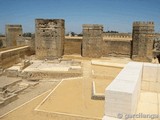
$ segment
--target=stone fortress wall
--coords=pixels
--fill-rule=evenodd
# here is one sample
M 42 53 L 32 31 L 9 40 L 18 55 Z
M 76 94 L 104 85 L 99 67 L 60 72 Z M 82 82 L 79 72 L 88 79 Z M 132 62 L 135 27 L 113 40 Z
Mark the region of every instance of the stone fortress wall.
M 23 34 L 22 29 L 22 25 L 6 25 L 5 28 L 6 26 L 5 30 L 6 28 L 6 43 L 7 47 L 14 46 L 20 45 L 19 44 L 19 40 L 21 40 L 22 36 L 22 32 Z
M 102 57 L 102 53 L 103 47 L 102 49 L 103 41 L 103 25 L 94 24 L 88 25 L 90 24 L 87 24 L 83 25 L 83 34 L 82 49 L 82 56 L 85 57 L 94 57 L 94 58 L 98 57 Z
M 65 38 L 64 47 L 64 55 L 73 55 L 73 54 L 77 55 L 81 55 L 82 51 L 81 49 L 82 45 L 82 37 L 70 37 L 66 36 Z
M 120 57 L 130 57 L 131 55 L 131 47 L 132 35 L 128 33 L 103 33 L 102 37 L 103 41 L 102 40 L 103 44 L 100 45 L 102 49 L 102 55 L 100 56 L 105 57 L 109 56 Z M 64 51 L 64 55 L 70 55 L 75 54 L 80 55 L 82 54 L 82 50 L 83 44 L 82 46 L 83 37 L 72 37 L 66 36 L 65 38 Z M 96 44 L 95 40 L 94 42 L 93 40 L 93 44 Z M 93 53 L 88 53 L 91 54 Z
M 105 40 L 103 46 L 103 57 L 113 56 L 116 57 L 125 57 L 130 58 L 131 54 L 131 41 L 116 40 Z
M 65 25 L 63 19 L 36 19 L 36 26 L 35 24 L 36 30 L 35 37 L 30 38 L 28 37 L 22 37 L 22 25 L 6 25 L 6 43 L 7 47 L 18 46 L 26 45 L 30 47 L 29 50 L 33 55 L 36 51 L 36 57 L 39 59 L 52 59 L 62 57 L 62 55 L 69 55 L 76 54 L 81 55 L 84 57 L 90 57 L 94 58 L 111 56 L 118 57 L 126 57 L 131 58 L 138 61 L 151 61 L 153 54 L 154 39 L 160 34 L 154 34 L 154 22 L 133 22 L 133 34 L 127 33 L 104 33 L 102 25 L 94 24 L 87 24 L 83 25 L 83 37 L 65 37 Z
M 132 38 L 132 34 L 130 33 L 105 33 L 104 31 L 103 36 L 105 38 L 109 38 L 113 39 L 114 38 L 119 38 L 117 39 L 124 38 L 122 39 L 127 38 L 133 39 Z
M 64 20 L 60 19 L 36 19 L 36 28 L 35 39 L 35 43 L 36 49 L 35 47 L 36 53 L 36 57 L 40 59 L 51 59 L 61 57 L 63 55 L 64 47 L 64 37 L 65 31 L 64 24 Z
M 132 36 L 133 34 L 132 41 L 133 39 L 132 54 L 133 54 L 132 59 L 140 61 L 151 61 L 153 56 L 152 53 L 154 41 L 155 36 L 154 33 L 154 22 L 134 22 L 133 25 L 133 32 Z

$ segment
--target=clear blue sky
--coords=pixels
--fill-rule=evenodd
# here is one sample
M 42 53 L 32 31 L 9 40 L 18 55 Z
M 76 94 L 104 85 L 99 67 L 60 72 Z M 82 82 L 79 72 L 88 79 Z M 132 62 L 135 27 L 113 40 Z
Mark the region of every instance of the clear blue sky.
M 0 33 L 4 33 L 5 31 L 5 24 L 22 24 L 24 33 L 25 32 L 34 32 L 35 30 L 35 18 L 60 18 L 65 19 L 65 22 L 66 32 L 73 31 L 79 33 L 82 31 L 82 24 L 103 24 L 104 26 L 104 30 L 106 31 L 111 30 L 115 30 L 121 32 L 131 32 L 132 30 L 132 25 L 133 21 L 154 21 L 155 23 L 155 28 L 156 32 L 160 32 L 160 0 L 0 0 Z

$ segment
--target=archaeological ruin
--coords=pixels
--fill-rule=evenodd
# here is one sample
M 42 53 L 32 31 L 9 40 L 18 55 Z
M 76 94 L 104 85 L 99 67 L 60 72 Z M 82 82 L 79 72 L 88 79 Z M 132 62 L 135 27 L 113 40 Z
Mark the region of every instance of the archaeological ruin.
M 154 35 L 154 22 L 134 22 L 133 25 L 133 33 L 132 38 L 133 42 L 132 53 L 133 54 L 132 57 L 134 59 L 136 59 L 144 61 L 151 61 L 153 57 L 153 53 L 152 49 L 153 51 Z
M 82 49 L 82 56 L 87 57 L 91 57 L 95 58 L 98 57 L 102 57 L 102 53 L 103 37 L 102 39 L 103 33 L 103 25 L 83 25 L 83 34 Z
M 36 54 L 37 58 L 42 59 L 52 59 L 61 57 L 63 55 L 64 47 L 64 40 L 65 30 L 64 25 L 65 27 L 64 20 L 60 19 L 36 19 L 36 30 L 35 39 L 36 45 L 35 43 L 36 50 Z
M 0 119 L 5 120 L 27 120 L 31 119 L 38 120 L 50 119 L 59 120 L 120 120 L 126 119 L 133 120 L 125 115 L 128 115 L 141 113 L 148 114 L 158 114 L 160 110 L 159 102 L 160 100 L 159 94 L 160 90 L 160 67 L 159 63 L 160 59 L 160 34 L 155 32 L 154 28 L 155 26 L 154 22 L 150 21 L 146 22 L 142 21 L 137 21 L 133 22 L 132 33 L 106 33 L 102 24 L 82 24 L 82 36 L 65 36 L 65 19 L 39 19 L 35 19 L 35 34 L 29 37 L 23 36 L 23 30 L 22 25 L 6 25 L 5 35 L 0 36 Z
M 13 46 L 17 46 L 19 44 L 18 41 L 18 37 L 21 37 L 22 39 L 22 25 L 6 25 L 6 29 L 5 27 L 6 31 L 6 44 L 8 47 Z

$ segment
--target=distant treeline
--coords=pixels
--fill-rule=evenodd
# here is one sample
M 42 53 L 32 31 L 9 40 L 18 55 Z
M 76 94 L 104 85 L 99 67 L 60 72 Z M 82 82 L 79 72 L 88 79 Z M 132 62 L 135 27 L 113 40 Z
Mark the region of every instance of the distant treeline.
M 23 37 L 33 37 L 35 34 L 28 32 L 27 33 L 23 33 Z
M 117 31 L 106 31 L 103 33 L 120 33 Z
M 0 33 L 0 37 L 5 37 L 5 35 Z

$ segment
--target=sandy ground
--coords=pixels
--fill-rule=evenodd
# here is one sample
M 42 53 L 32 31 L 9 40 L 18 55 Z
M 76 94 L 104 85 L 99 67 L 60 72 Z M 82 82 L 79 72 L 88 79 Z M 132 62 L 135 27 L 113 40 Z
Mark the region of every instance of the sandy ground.
M 83 77 L 82 79 L 63 81 L 61 84 L 49 97 L 38 109 L 50 112 L 57 112 L 69 114 L 80 115 L 85 117 L 102 118 L 104 113 L 104 101 L 102 100 L 92 100 L 91 97 L 91 89 L 92 81 L 96 81 L 96 83 L 98 83 L 96 87 L 98 91 L 99 92 L 104 93 L 106 87 L 116 76 L 121 70 L 120 68 L 114 68 L 99 66 L 91 65 L 90 61 L 85 61 L 84 63 L 83 61 L 83 66 L 85 66 L 83 69 Z
M 40 116 L 36 115 L 34 111 L 34 108 L 47 96 L 49 92 L 45 94 L 30 102 L 22 107 L 21 107 L 18 109 L 14 111 L 2 118 L 0 118 L 0 120 L 46 120 Z M 47 120 L 49 120 L 48 118 Z
M 0 110 L 0 116 L 6 113 L 19 106 L 30 100 L 39 95 L 43 93 L 44 92 L 48 91 L 49 89 L 53 89 L 59 82 L 60 81 L 55 82 L 50 80 L 44 81 L 46 80 L 42 80 L 38 85 L 32 87 L 32 86 L 29 88 L 23 91 L 18 95 L 18 99 L 10 103 L 4 107 L 1 107 Z
M 96 92 L 99 93 L 103 93 L 105 92 L 105 88 L 110 84 L 119 73 L 122 69 L 122 68 L 107 67 L 99 66 L 92 65 L 92 72 L 93 70 L 92 75 L 92 80 L 95 81 Z
M 96 81 L 96 88 L 97 92 L 101 93 L 103 92 L 104 94 L 104 90 L 116 76 L 121 70 L 120 68 L 115 68 L 99 66 L 91 65 L 91 59 L 89 58 L 82 58 L 78 56 L 74 56 L 74 57 L 70 56 L 66 56 L 66 58 L 74 58 L 75 60 L 83 62 L 82 67 L 83 65 L 83 78 L 80 79 L 70 80 L 63 81 L 60 85 L 49 97 L 38 109 L 41 110 L 45 110 L 49 112 L 57 112 L 70 114 L 81 115 L 85 117 L 99 118 L 100 119 L 103 117 L 104 113 L 104 100 L 92 100 L 91 97 L 91 93 L 92 81 Z M 38 113 L 38 112 L 34 110 L 41 101 L 45 98 L 47 94 L 41 96 L 16 110 L 9 114 L 3 118 L 0 119 L 5 120 L 46 120 L 44 119 L 51 120 L 66 120 L 63 115 L 60 115 L 60 117 L 48 115 L 42 113 Z M 112 60 L 113 59 L 109 58 L 108 61 Z
M 104 110 L 104 101 L 96 100 L 91 100 L 91 92 L 89 89 L 83 88 L 86 87 L 83 82 L 85 81 L 81 80 L 70 80 L 68 81 L 63 81 L 56 91 L 51 94 L 51 95 L 47 100 L 39 109 L 41 110 L 45 110 L 51 112 L 57 112 L 70 114 L 81 115 L 87 117 L 97 117 L 102 118 Z M 88 86 L 87 88 L 92 88 Z
M 97 117 L 101 119 L 104 114 L 104 101 L 100 100 L 91 100 L 91 84 L 93 80 L 96 82 L 96 87 L 98 91 L 99 92 L 103 92 L 104 88 L 114 79 L 115 75 L 119 73 L 120 69 L 111 68 L 109 67 L 91 66 L 90 62 L 87 57 L 87 59 L 83 60 L 83 78 L 74 79 L 74 80 L 63 81 L 61 84 L 49 97 L 40 107 L 39 109 L 41 110 L 45 110 L 49 112 L 58 112 L 70 114 L 74 114 L 86 116 L 91 117 Z M 45 112 L 38 112 L 34 110 L 49 93 L 49 92 L 40 96 L 21 107 L 10 113 L 2 118 L 0 118 L 0 120 L 75 120 L 75 118 L 70 119 L 70 118 L 66 119 L 63 115 L 57 115 L 45 114 Z M 139 101 L 137 110 L 137 114 L 141 113 L 146 114 L 160 114 L 160 94 L 158 93 L 142 91 L 140 95 L 140 99 Z M 135 120 L 149 120 L 152 118 L 146 119 L 148 118 L 141 118 Z M 77 120 L 81 120 L 78 116 Z M 76 57 L 77 61 L 80 58 Z M 154 120 L 158 120 L 156 117 Z M 55 86 L 51 88 L 53 89 Z M 35 90 L 34 88 L 33 91 Z

